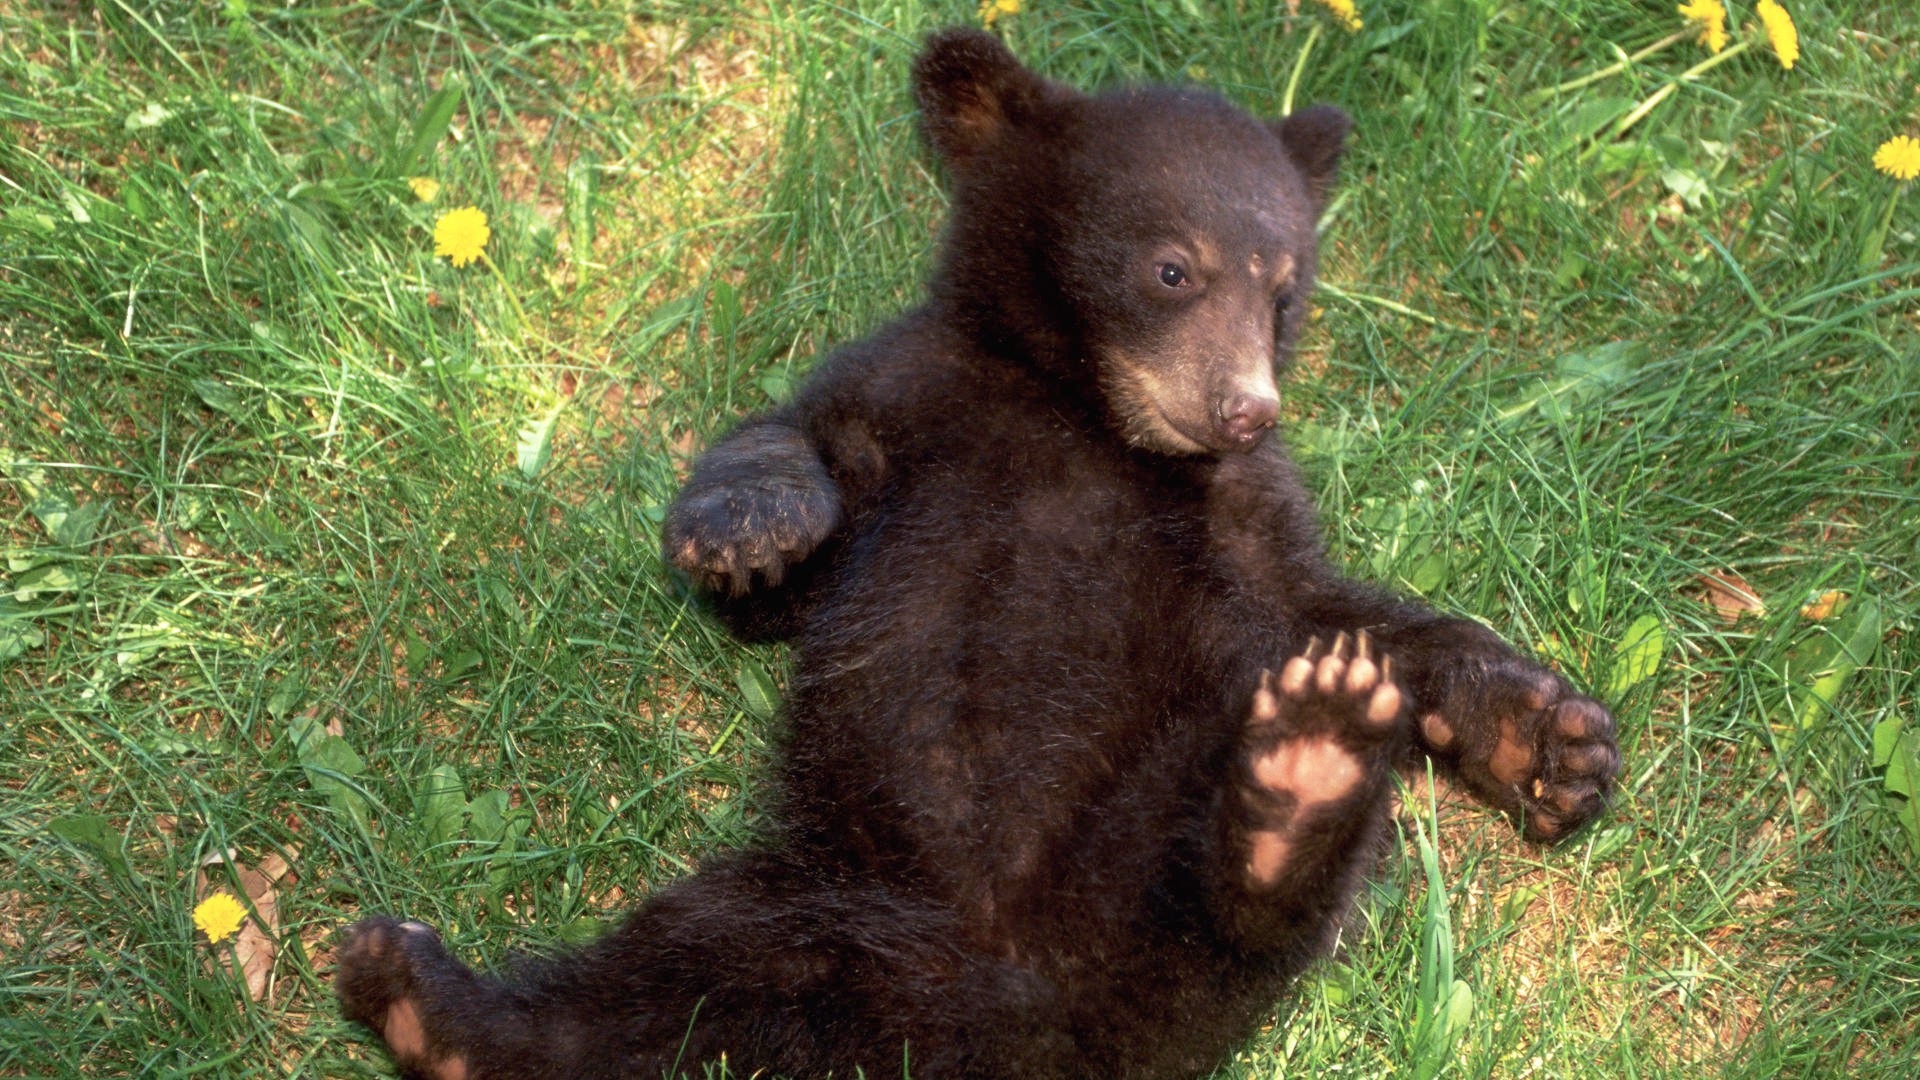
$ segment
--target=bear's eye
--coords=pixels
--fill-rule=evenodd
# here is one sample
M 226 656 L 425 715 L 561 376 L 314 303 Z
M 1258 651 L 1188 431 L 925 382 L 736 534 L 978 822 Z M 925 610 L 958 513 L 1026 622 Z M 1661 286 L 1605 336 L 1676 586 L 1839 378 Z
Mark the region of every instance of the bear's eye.
M 1276 314 L 1284 316 L 1290 307 L 1291 299 L 1290 295 L 1283 293 L 1274 300 L 1274 307 Z
M 1186 286 L 1190 283 L 1186 271 L 1177 264 L 1167 263 L 1159 265 L 1157 272 L 1159 281 L 1165 286 L 1172 288 L 1181 288 Z

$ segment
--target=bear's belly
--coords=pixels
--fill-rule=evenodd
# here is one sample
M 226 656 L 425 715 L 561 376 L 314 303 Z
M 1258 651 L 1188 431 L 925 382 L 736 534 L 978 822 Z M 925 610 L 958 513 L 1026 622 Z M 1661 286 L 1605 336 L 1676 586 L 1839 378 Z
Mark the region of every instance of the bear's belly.
M 1093 482 L 1046 485 L 1010 498 L 973 490 L 967 511 L 954 510 L 957 480 L 919 503 L 903 499 L 849 545 L 837 579 L 802 636 L 789 710 L 795 734 L 783 780 L 785 803 L 817 842 L 862 870 L 914 881 L 954 904 L 976 945 L 1010 957 L 1059 949 L 1065 921 L 1135 922 L 1168 867 L 1165 851 L 1191 808 L 1182 791 L 1206 758 L 1224 758 L 1232 730 L 1221 646 L 1241 636 L 1206 569 L 1197 519 L 1153 512 L 1142 497 Z M 1182 752 L 1167 755 L 1170 730 Z

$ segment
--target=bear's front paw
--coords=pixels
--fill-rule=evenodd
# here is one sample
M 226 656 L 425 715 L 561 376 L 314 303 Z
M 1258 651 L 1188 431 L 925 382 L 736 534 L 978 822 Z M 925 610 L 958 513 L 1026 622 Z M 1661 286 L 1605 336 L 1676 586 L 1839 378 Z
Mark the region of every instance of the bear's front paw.
M 789 567 L 805 559 L 829 535 L 839 520 L 838 498 L 810 488 L 757 488 L 749 490 L 727 489 L 687 493 L 674 506 L 666 522 L 664 545 L 668 561 L 694 578 L 702 587 L 739 596 L 748 592 L 757 576 L 767 586 L 779 585 Z
M 449 1045 L 446 1035 L 435 1022 L 437 983 L 472 981 L 473 975 L 445 953 L 437 935 L 423 924 L 376 916 L 352 926 L 338 954 L 333 984 L 344 1015 L 378 1033 L 405 1074 L 444 1080 L 470 1076 L 466 1058 Z
M 1246 879 L 1254 888 L 1271 888 L 1293 865 L 1312 865 L 1320 856 L 1312 850 L 1338 838 L 1338 826 L 1364 817 L 1358 807 L 1381 801 L 1393 765 L 1403 751 L 1405 694 L 1392 678 L 1389 659 L 1377 655 L 1366 633 L 1351 639 L 1342 633 L 1329 648 L 1311 642 L 1304 654 L 1288 659 L 1277 676 L 1264 671 L 1253 696 L 1244 733 L 1246 780 L 1243 797 L 1248 810 Z
M 1604 808 L 1621 763 L 1612 715 L 1599 701 L 1577 693 L 1558 675 L 1516 657 L 1495 663 L 1447 697 L 1445 705 L 1420 717 L 1420 739 L 1436 754 L 1453 761 L 1458 772 L 1488 803 L 1520 817 L 1526 838 L 1544 842 L 1566 837 L 1597 816 Z
M 756 578 L 769 587 L 780 583 L 789 568 L 810 556 L 840 524 L 843 510 L 841 496 L 815 451 L 797 432 L 771 425 L 741 431 L 703 457 L 693 477 L 669 510 L 662 538 L 666 558 L 705 588 L 738 596 L 748 593 Z

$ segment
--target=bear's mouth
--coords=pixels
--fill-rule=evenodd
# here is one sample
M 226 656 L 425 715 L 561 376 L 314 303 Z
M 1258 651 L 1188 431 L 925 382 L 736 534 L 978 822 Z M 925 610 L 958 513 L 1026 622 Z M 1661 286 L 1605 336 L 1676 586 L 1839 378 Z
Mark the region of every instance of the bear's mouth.
M 1162 403 L 1167 397 L 1164 382 L 1149 367 L 1118 351 L 1108 354 L 1106 398 L 1123 438 L 1131 445 L 1156 452 L 1179 456 L 1217 455 L 1235 447 L 1219 446 L 1206 437 L 1193 434 L 1164 408 Z

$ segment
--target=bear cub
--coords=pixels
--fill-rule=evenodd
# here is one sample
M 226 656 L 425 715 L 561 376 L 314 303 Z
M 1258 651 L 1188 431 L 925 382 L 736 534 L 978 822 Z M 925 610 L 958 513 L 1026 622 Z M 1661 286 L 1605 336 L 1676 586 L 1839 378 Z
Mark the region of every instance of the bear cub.
M 656 891 L 620 928 L 587 949 L 487 978 L 453 960 L 426 926 L 375 916 L 354 927 L 334 980 L 346 1014 L 379 1033 L 404 1073 L 438 1080 L 699 1075 L 723 1060 L 733 1076 L 979 1078 L 1202 1076 L 1266 1018 L 1291 979 L 1329 948 L 1388 832 L 1392 770 L 1425 755 L 1538 841 L 1563 837 L 1600 813 L 1620 762 L 1608 710 L 1482 627 L 1340 577 L 1326 561 L 1310 498 L 1278 438 L 1276 378 L 1304 321 L 1316 266 L 1316 230 L 1350 123 L 1325 105 L 1266 122 L 1195 89 L 1135 88 L 1091 96 L 1035 75 L 988 34 L 948 30 L 930 38 L 912 71 L 927 138 L 952 180 L 952 216 L 925 303 L 823 361 L 791 403 L 746 422 L 702 456 L 665 522 L 665 557 L 714 592 L 717 609 L 745 634 L 791 639 L 795 658 L 771 820 L 752 849 L 713 856 L 693 876 Z

